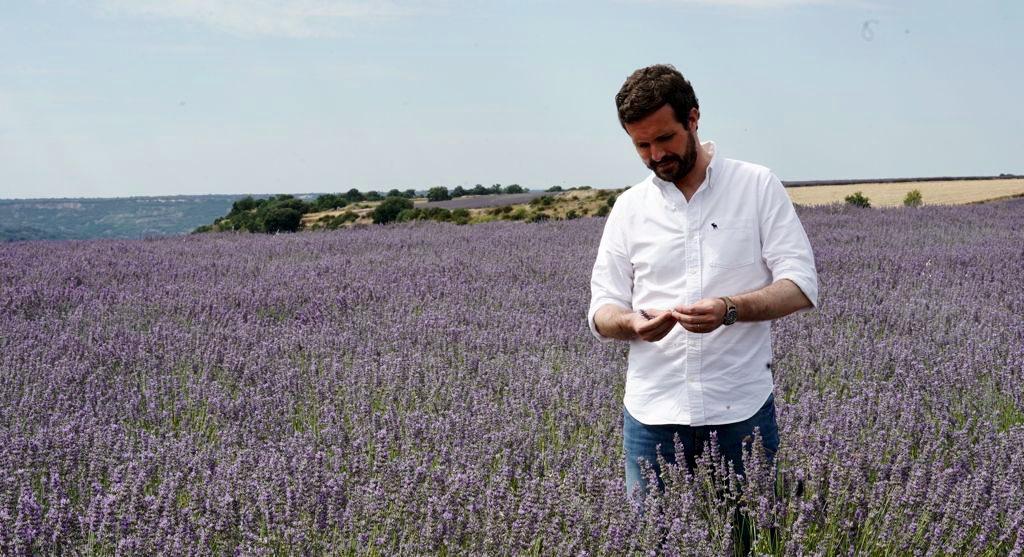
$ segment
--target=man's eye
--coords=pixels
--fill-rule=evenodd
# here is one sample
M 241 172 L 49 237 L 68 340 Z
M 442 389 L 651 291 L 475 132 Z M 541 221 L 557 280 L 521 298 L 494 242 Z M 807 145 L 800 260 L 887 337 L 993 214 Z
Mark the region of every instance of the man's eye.
M 669 141 L 674 138 L 674 134 L 670 134 L 668 135 L 662 136 L 657 138 L 657 141 L 661 142 L 665 142 Z

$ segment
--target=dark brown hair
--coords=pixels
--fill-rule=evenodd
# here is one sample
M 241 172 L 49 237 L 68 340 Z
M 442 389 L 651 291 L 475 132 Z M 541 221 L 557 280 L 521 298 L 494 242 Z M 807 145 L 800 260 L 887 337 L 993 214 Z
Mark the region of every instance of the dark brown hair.
M 639 69 L 630 75 L 620 89 L 615 98 L 620 123 L 625 129 L 625 124 L 639 121 L 667 104 L 671 106 L 677 120 L 688 128 L 688 119 L 691 109 L 700 107 L 691 84 L 672 65 L 658 64 Z

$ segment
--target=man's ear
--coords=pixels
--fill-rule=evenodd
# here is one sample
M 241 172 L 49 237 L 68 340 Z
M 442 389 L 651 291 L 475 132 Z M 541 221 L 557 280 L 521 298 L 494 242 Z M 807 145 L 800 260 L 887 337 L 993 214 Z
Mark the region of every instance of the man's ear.
M 692 127 L 693 132 L 697 130 L 699 121 L 700 113 L 698 108 L 695 107 L 691 109 L 687 125 L 688 130 Z

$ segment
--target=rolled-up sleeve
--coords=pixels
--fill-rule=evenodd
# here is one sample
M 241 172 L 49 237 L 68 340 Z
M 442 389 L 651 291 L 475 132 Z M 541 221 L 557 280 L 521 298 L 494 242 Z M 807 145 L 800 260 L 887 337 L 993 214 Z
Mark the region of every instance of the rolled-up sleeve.
M 613 304 L 630 310 L 632 305 L 633 271 L 626 246 L 623 224 L 623 203 L 618 203 L 612 210 L 605 225 L 592 273 L 591 284 L 591 301 L 588 313 L 588 324 L 594 336 L 603 342 L 609 342 L 613 339 L 601 335 L 598 331 L 594 319 L 598 309 L 607 304 Z
M 760 231 L 762 242 L 762 256 L 771 272 L 773 282 L 788 278 L 798 286 L 814 307 L 818 307 L 818 282 L 814 258 L 811 245 L 792 203 L 781 181 L 772 173 L 763 191 L 760 224 Z

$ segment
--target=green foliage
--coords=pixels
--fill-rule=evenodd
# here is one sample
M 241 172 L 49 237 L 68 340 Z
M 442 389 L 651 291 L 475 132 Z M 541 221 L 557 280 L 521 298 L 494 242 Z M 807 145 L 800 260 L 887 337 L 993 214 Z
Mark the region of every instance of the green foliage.
M 455 223 L 461 225 L 468 224 L 470 219 L 470 213 L 468 209 L 463 208 L 453 210 L 451 213 L 451 220 Z
M 548 207 L 552 205 L 555 199 L 551 196 L 541 196 L 530 201 L 530 206 L 541 207 Z
M 467 190 L 460 185 L 455 187 L 450 194 L 452 198 L 456 198 L 464 196 L 468 194 Z
M 383 224 L 395 221 L 403 210 L 412 209 L 413 205 L 412 201 L 403 197 L 389 197 L 374 208 L 372 215 L 373 222 L 376 224 Z
M 253 210 L 257 208 L 257 201 L 251 196 L 246 196 L 241 199 L 234 202 L 228 215 L 229 216 Z
M 919 207 L 923 202 L 921 193 L 917 188 L 907 193 L 903 201 L 903 205 L 909 207 Z
M 527 222 L 532 223 L 541 222 L 546 221 L 550 219 L 550 215 L 542 211 L 538 211 L 527 218 Z
M 311 206 L 312 212 L 320 212 L 345 207 L 348 203 L 344 196 L 337 194 L 324 194 L 319 196 L 312 202 Z
M 551 187 L 544 191 L 549 192 L 562 192 L 563 188 L 560 186 L 555 185 Z
M 508 214 L 512 211 L 512 206 L 506 205 L 507 206 L 495 207 L 487 210 L 487 214 L 497 216 Z
M 476 184 L 469 192 L 470 194 L 475 195 L 485 195 L 489 194 L 488 189 L 480 184 Z
M 365 200 L 364 195 L 357 188 L 352 188 L 344 195 L 345 199 L 350 203 L 360 202 Z
M 442 186 L 437 187 L 433 187 L 428 190 L 427 197 L 428 201 L 442 201 L 452 199 L 447 188 Z
M 364 201 L 379 201 L 385 199 L 383 195 L 379 192 L 375 191 L 371 191 L 364 194 Z
M 607 216 L 610 212 L 611 207 L 606 204 L 598 207 L 594 215 L 598 217 L 603 217 Z
M 850 205 L 863 208 L 870 208 L 870 202 L 868 198 L 863 195 L 861 191 L 858 191 L 850 195 L 845 198 L 845 202 Z
M 529 215 L 528 211 L 524 207 L 519 207 L 514 211 L 503 214 L 505 215 L 501 218 L 508 220 L 522 220 L 526 219 Z
M 614 195 L 611 195 L 607 198 L 606 203 L 609 208 L 613 207 L 617 199 L 617 195 L 612 194 Z
M 576 210 L 570 210 L 566 213 L 565 218 L 568 220 L 572 220 L 577 218 L 581 215 L 578 214 Z
M 297 232 L 301 223 L 302 213 L 294 208 L 281 206 L 275 206 L 268 209 L 261 217 L 263 231 L 268 233 L 287 232 Z
M 399 222 L 405 222 L 417 220 L 431 220 L 439 222 L 453 221 L 455 213 L 464 214 L 466 222 L 468 222 L 469 212 L 464 209 L 460 209 L 453 212 L 447 209 L 438 207 L 424 207 L 422 208 L 408 208 L 401 211 L 395 219 Z
M 523 188 L 517 184 L 512 184 L 505 187 L 503 191 L 506 194 L 520 194 L 525 192 L 524 188 Z

